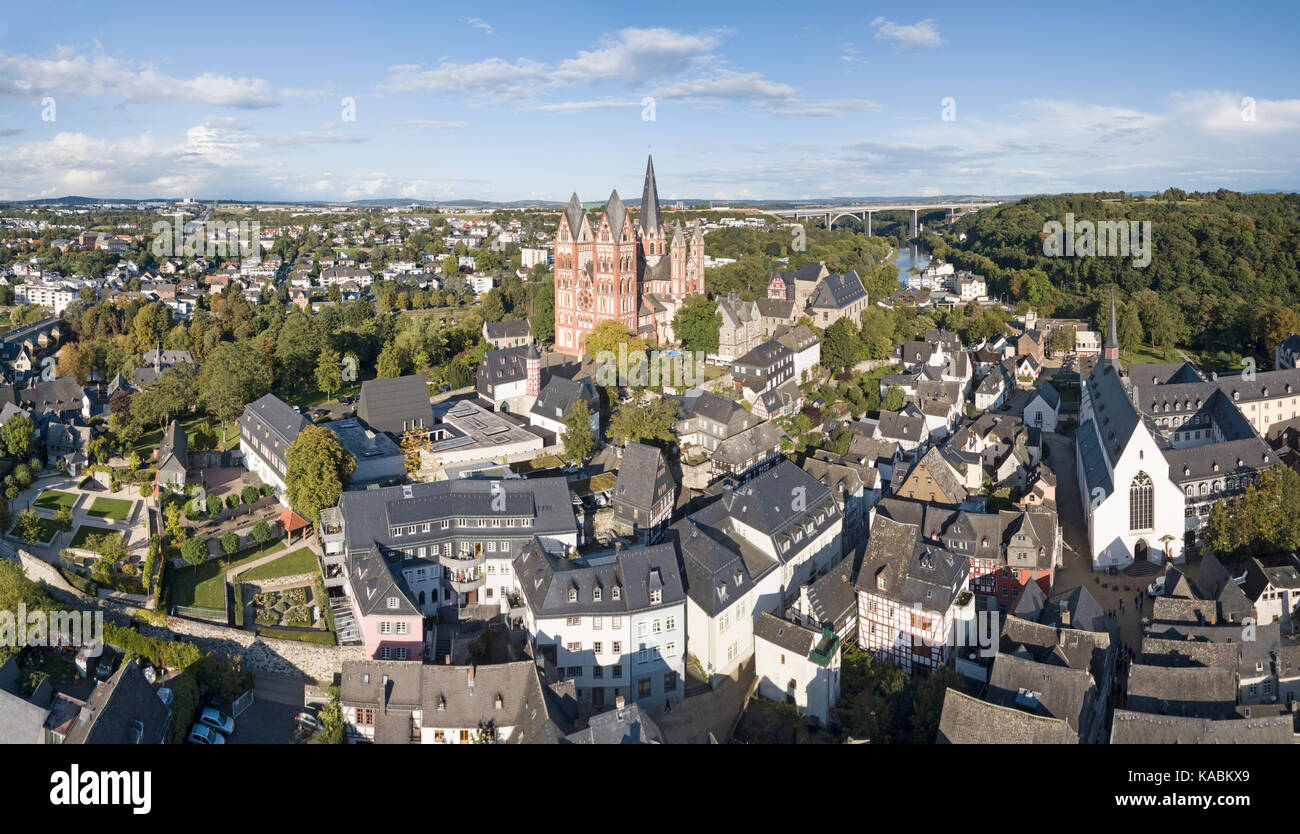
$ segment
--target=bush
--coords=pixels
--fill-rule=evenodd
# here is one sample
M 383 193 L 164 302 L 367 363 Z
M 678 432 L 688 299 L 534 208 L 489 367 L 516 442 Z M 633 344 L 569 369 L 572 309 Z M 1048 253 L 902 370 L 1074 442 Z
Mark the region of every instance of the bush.
M 310 613 L 305 606 L 300 606 L 291 609 L 285 613 L 283 620 L 283 625 L 288 626 L 294 626 L 303 627 L 311 625 Z
M 260 626 L 276 626 L 280 624 L 280 617 L 278 613 L 272 610 L 263 609 L 259 609 L 255 617 L 256 624 Z M 261 635 L 261 628 L 257 631 Z
M 225 499 L 225 504 L 228 509 L 233 509 L 240 505 L 238 497 L 232 494 Z
M 274 493 L 274 489 L 273 485 L 264 483 L 260 487 L 260 492 L 261 496 L 266 497 L 270 496 Z
M 88 595 L 93 596 L 97 595 L 97 585 L 92 581 L 75 572 L 60 567 L 59 572 L 71 585 L 79 591 Z
M 250 485 L 243 488 L 241 492 L 241 496 L 243 504 L 251 504 L 258 500 L 259 494 L 257 488 Z
M 210 494 L 206 499 L 207 512 L 210 516 L 215 515 L 221 511 L 222 507 L 222 502 L 220 498 Z

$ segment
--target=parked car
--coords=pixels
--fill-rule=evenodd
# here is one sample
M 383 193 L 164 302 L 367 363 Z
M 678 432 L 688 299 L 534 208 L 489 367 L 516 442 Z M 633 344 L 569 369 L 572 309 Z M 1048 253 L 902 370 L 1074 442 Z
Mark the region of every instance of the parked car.
M 196 744 L 225 744 L 225 738 L 210 727 L 197 723 L 192 726 L 188 736 L 188 742 Z
M 303 711 L 295 716 L 295 721 L 301 726 L 308 729 L 318 731 L 324 727 L 316 714 L 310 711 Z
M 1163 593 L 1165 584 L 1165 577 L 1159 577 L 1148 586 L 1147 592 L 1150 597 L 1154 598 Z
M 198 720 L 202 724 L 227 735 L 233 733 L 235 727 L 233 718 L 216 708 L 209 707 L 203 709 Z

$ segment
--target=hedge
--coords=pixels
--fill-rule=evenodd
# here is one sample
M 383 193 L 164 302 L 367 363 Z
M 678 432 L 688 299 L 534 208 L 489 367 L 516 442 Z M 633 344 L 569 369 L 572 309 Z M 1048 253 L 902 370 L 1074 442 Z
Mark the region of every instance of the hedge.
M 97 594 L 97 586 L 95 582 L 75 572 L 62 568 L 58 568 L 61 575 L 75 588 L 80 591 L 93 597 Z
M 105 621 L 104 626 L 105 641 L 120 649 L 128 655 L 142 657 L 154 664 L 175 671 L 183 670 L 195 662 L 203 655 L 195 644 L 184 641 L 166 641 L 145 636 L 133 630 Z
M 260 637 L 279 639 L 292 640 L 303 642 L 330 645 L 334 645 L 336 642 L 334 633 L 322 631 L 298 631 L 268 627 L 257 628 L 256 634 Z

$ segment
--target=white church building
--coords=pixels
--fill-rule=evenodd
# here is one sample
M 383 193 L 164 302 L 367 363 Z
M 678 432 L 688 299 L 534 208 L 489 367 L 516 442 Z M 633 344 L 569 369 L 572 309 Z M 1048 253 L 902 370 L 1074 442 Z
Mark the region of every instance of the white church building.
M 1132 366 L 1127 374 L 1120 365 L 1112 297 L 1109 334 L 1101 360 L 1083 382 L 1079 428 L 1076 434 L 1076 459 L 1081 501 L 1087 522 L 1092 569 L 1123 568 L 1142 558 L 1156 564 L 1185 562 L 1184 546 L 1194 544 L 1214 502 L 1239 494 L 1277 459 L 1239 406 L 1240 396 L 1226 394 L 1237 386 L 1236 377 L 1206 377 L 1189 363 Z

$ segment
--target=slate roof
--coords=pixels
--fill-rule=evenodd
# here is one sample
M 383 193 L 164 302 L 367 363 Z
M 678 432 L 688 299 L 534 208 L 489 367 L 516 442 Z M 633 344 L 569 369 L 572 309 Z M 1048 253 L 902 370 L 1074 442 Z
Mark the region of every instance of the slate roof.
M 267 394 L 246 406 L 240 418 L 241 428 L 245 428 L 262 441 L 263 446 L 271 446 L 271 453 L 275 459 L 283 460 L 287 454 L 289 447 L 303 429 L 311 425 L 310 420 L 273 394 Z M 258 452 L 264 456 L 266 452 Z
M 903 411 L 896 412 L 881 410 L 879 414 L 879 423 L 878 428 L 882 439 L 918 442 L 923 436 L 925 425 L 924 417 L 918 413 Z
M 374 545 L 407 548 L 458 539 L 482 540 L 485 530 L 475 524 L 476 519 L 495 515 L 532 519 L 530 527 L 492 527 L 491 537 L 524 540 L 533 536 L 556 537 L 575 533 L 577 529 L 567 483 L 563 477 L 539 477 L 523 479 L 467 479 L 410 484 L 374 489 L 346 491 L 340 496 L 339 509 L 346 521 L 345 530 L 347 551 L 367 551 Z M 390 532 L 391 527 L 399 525 L 420 525 L 428 522 L 431 529 L 395 539 Z M 505 493 L 505 506 L 500 512 L 493 508 L 494 493 Z M 440 521 L 448 521 L 448 528 L 443 531 Z M 461 518 L 470 523 L 468 527 L 460 526 Z
M 735 401 L 707 391 L 693 390 L 679 400 L 678 420 L 688 420 L 694 418 L 702 418 L 711 422 L 727 426 L 730 434 L 747 428 L 753 419 L 753 415 Z
M 586 401 L 590 413 L 594 416 L 599 413 L 599 396 L 591 379 L 585 378 L 579 380 L 569 379 L 559 376 L 553 376 L 542 388 L 529 413 L 550 419 L 562 421 L 569 413 L 571 409 L 580 399 Z
M 1099 696 L 1094 678 L 1087 668 L 1072 668 L 1068 666 L 1040 662 L 1021 656 L 1000 653 L 995 658 L 988 683 L 987 700 L 1001 706 L 1022 708 L 1035 714 L 1064 719 L 1076 733 L 1089 734 L 1092 728 L 1087 725 L 1092 705 Z
M 373 429 L 399 435 L 405 430 L 403 424 L 433 427 L 432 408 L 428 392 L 427 381 L 423 373 L 393 378 L 366 380 L 361 385 L 357 416 Z
M 1170 639 L 1154 636 L 1145 636 L 1142 642 L 1140 662 L 1153 666 L 1176 667 L 1202 667 L 1236 669 L 1238 662 L 1238 648 L 1229 642 L 1216 642 L 1181 639 Z
M 838 632 L 847 623 L 856 618 L 857 597 L 852 578 L 852 559 L 845 559 L 836 566 L 808 586 L 806 591 L 809 605 L 809 615 L 817 622 Z
M 169 707 L 163 703 L 156 690 L 145 678 L 135 659 L 124 661 L 117 671 L 105 681 L 96 684 L 78 718 L 64 740 L 64 744 L 161 744 L 173 717 Z
M 937 739 L 938 744 L 1079 744 L 1078 735 L 1066 720 L 1036 715 L 1018 709 L 1001 706 L 969 696 L 951 687 L 946 691 Z
M 648 155 L 646 172 L 643 185 L 643 191 L 640 206 L 639 225 L 644 234 L 657 234 L 662 224 L 655 174 L 654 173 L 652 156 Z
M 415 602 L 402 574 L 391 570 L 378 545 L 374 545 L 368 550 L 348 553 L 347 559 L 348 579 L 352 598 L 358 606 L 363 616 L 382 614 L 393 616 L 419 616 L 422 612 Z M 395 600 L 396 604 L 390 604 L 389 600 Z
M 740 467 L 748 462 L 760 460 L 779 451 L 781 441 L 779 432 L 770 421 L 765 421 L 721 441 L 713 453 L 713 459 L 734 467 Z
M 1167 715 L 1154 715 L 1118 709 L 1114 712 L 1110 744 L 1293 744 L 1293 718 L 1288 715 L 1243 719 L 1218 720 Z
M 588 727 L 565 736 L 559 743 L 577 744 L 666 744 L 664 734 L 650 716 L 633 702 L 622 709 L 615 709 L 591 716 L 588 720 Z
M 1234 717 L 1237 694 L 1236 676 L 1234 671 L 1220 668 L 1200 667 L 1162 667 L 1135 663 L 1129 669 L 1127 706 L 1138 712 L 1205 718 L 1224 719 Z
M 1202 599 L 1217 600 L 1220 616 L 1224 619 L 1236 622 L 1249 615 L 1253 605 L 1240 586 L 1213 553 L 1207 551 L 1203 554 L 1195 585 Z
M 1176 483 L 1181 484 L 1213 477 L 1226 477 L 1250 475 L 1275 463 L 1277 459 L 1275 454 L 1266 443 L 1256 436 L 1246 439 L 1174 449 L 1161 450 L 1169 465 L 1169 478 Z
M 169 425 L 163 435 L 158 454 L 158 470 L 171 466 L 177 466 L 183 470 L 188 468 L 188 438 L 178 420 L 173 420 Z
M 616 505 L 625 503 L 648 514 L 666 494 L 675 490 L 675 483 L 660 449 L 641 443 L 629 441 L 624 448 L 613 496 Z
M 535 538 L 514 558 L 513 567 L 522 594 L 536 618 L 617 615 L 649 610 L 680 604 L 685 600 L 685 592 L 674 549 L 669 543 L 619 551 L 614 560 L 602 560 L 597 564 L 549 554 Z M 660 591 L 661 603 L 651 603 L 651 591 Z M 570 591 L 577 592 L 571 602 Z
M 531 328 L 529 322 L 525 320 L 510 321 L 488 322 L 484 325 L 488 339 L 519 338 L 531 336 Z
M 761 612 L 755 620 L 753 626 L 754 638 L 764 640 L 806 660 L 823 639 L 821 631 L 811 629 L 777 617 L 767 612 Z
M 527 359 L 530 346 L 517 346 L 487 352 L 481 361 L 476 376 L 476 390 L 480 394 L 491 399 L 495 386 L 521 381 L 527 378 Z
M 44 723 L 49 712 L 53 691 L 51 687 L 41 686 L 28 698 L 21 695 L 21 675 L 16 657 L 10 657 L 0 668 L 0 744 L 35 744 L 44 742 Z
M 924 610 L 945 612 L 960 593 L 970 566 L 969 557 L 956 555 L 945 549 L 923 543 L 920 538 L 920 527 L 900 523 L 878 514 L 874 519 L 856 584 L 858 589 L 902 603 L 923 605 Z M 882 577 L 885 583 L 882 589 L 878 583 Z
M 832 273 L 823 278 L 808 301 L 808 309 L 841 310 L 853 304 L 866 299 L 867 295 L 860 278 L 854 271 L 846 273 Z
M 1293 555 L 1286 564 L 1266 566 L 1256 558 L 1251 558 L 1246 565 L 1245 579 L 1241 586 L 1243 591 L 1249 600 L 1258 601 L 1267 588 L 1296 590 L 1300 588 L 1300 566 Z
M 16 390 L 17 403 L 27 409 L 37 412 L 52 412 L 81 411 L 83 407 L 84 390 L 73 377 L 58 377 L 48 381 L 38 381 L 29 388 Z

